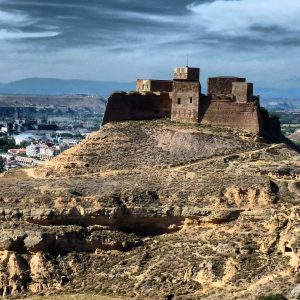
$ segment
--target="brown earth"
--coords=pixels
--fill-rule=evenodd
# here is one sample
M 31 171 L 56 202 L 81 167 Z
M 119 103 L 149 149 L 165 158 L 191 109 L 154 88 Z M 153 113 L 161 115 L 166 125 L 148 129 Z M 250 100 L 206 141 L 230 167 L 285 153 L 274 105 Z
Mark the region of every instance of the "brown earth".
M 167 121 L 129 122 L 108 124 L 75 148 L 69 150 L 42 168 L 16 170 L 5 173 L 0 179 L 0 292 L 5 296 L 22 297 L 44 293 L 96 293 L 122 299 L 256 299 L 260 294 L 281 293 L 290 298 L 290 292 L 300 281 L 300 244 L 299 235 L 300 213 L 300 162 L 298 152 L 285 144 L 270 144 L 256 135 L 231 129 L 222 129 L 215 127 L 178 124 Z
M 289 135 L 288 138 L 296 142 L 300 142 L 300 130 L 298 130 L 294 133 Z

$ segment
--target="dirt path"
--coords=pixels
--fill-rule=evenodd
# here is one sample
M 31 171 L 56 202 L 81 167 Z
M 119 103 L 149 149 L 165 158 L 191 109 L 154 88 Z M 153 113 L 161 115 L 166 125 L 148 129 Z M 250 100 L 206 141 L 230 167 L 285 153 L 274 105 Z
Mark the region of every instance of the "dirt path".
M 280 149 L 282 146 L 282 144 L 276 144 L 268 147 L 263 148 L 254 150 L 241 152 L 232 154 L 219 156 L 215 156 L 211 158 L 204 159 L 200 159 L 191 163 L 173 167 L 170 169 L 173 171 L 180 171 L 186 168 L 200 164 L 204 163 L 213 162 L 211 161 L 221 160 L 231 156 L 245 157 L 251 154 L 259 153 L 263 151 L 265 151 L 269 149 Z

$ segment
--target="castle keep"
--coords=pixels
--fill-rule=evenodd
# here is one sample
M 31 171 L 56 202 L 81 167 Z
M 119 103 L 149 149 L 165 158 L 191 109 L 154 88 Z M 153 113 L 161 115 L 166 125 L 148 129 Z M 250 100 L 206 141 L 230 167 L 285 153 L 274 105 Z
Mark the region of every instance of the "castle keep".
M 160 80 L 138 79 L 136 83 L 136 92 L 126 93 L 124 92 L 112 94 L 109 99 L 103 122 L 103 124 L 114 121 L 135 120 L 146 120 L 164 118 L 169 118 L 174 121 L 192 123 L 198 123 L 209 124 L 220 126 L 237 128 L 256 133 L 261 133 L 265 129 L 273 126 L 275 130 L 280 131 L 280 124 L 271 124 L 272 120 L 266 116 L 261 116 L 258 98 L 254 102 L 253 91 L 253 84 L 246 82 L 246 78 L 232 77 L 228 76 L 208 78 L 208 94 L 204 96 L 201 92 L 200 75 L 200 68 L 181 67 L 183 68 L 175 68 L 173 80 Z

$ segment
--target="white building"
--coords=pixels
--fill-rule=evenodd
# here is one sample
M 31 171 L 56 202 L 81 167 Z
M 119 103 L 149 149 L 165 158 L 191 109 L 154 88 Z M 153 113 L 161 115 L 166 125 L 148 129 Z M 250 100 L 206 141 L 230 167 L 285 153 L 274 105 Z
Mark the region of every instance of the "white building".
M 3 133 L 7 134 L 9 130 L 7 126 L 2 126 L 4 127 L 0 127 L 0 132 Z
M 61 153 L 59 146 L 49 146 L 45 144 L 40 147 L 39 159 L 40 157 L 43 160 L 49 160 L 53 158 Z
M 41 148 L 40 144 L 36 144 L 32 143 L 30 145 L 26 147 L 26 155 L 29 157 L 38 157 L 40 153 L 40 148 Z
M 80 140 L 68 138 L 63 138 L 62 141 L 63 144 L 66 144 L 70 146 L 70 147 L 75 146 L 80 143 Z
M 57 156 L 64 151 L 72 147 L 68 144 L 55 145 L 42 143 L 34 144 L 33 142 L 32 144 L 26 147 L 26 155 L 29 157 L 34 157 L 39 158 L 42 160 L 50 160 Z
M 39 166 L 44 164 L 44 162 L 38 160 L 32 159 L 34 158 L 24 157 L 17 156 L 16 155 L 15 160 L 20 166 L 26 167 Z

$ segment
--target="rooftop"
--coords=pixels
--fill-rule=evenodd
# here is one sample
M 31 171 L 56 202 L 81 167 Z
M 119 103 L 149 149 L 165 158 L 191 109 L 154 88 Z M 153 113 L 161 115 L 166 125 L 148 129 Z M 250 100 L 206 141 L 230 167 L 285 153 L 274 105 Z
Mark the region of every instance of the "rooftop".
M 147 78 L 149 79 L 137 79 L 137 81 L 144 80 L 151 81 L 166 82 L 172 82 L 172 80 L 163 80 L 155 79 L 151 79 Z
M 233 76 L 217 76 L 213 77 L 209 77 L 210 80 L 210 78 L 213 79 L 219 79 L 217 78 L 224 79 L 237 79 L 246 80 L 246 78 Z

